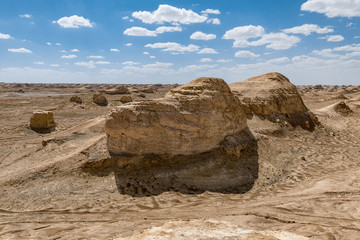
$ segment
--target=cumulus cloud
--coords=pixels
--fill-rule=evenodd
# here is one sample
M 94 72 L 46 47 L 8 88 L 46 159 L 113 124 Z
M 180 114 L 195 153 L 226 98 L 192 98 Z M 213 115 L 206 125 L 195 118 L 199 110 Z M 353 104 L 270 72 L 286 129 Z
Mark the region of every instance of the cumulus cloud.
M 198 32 L 194 32 L 190 37 L 190 39 L 197 40 L 211 40 L 216 38 L 216 35 L 214 34 L 207 34 L 200 31 L 196 31 Z
M 223 39 L 242 40 L 246 39 L 255 38 L 262 36 L 264 33 L 265 35 L 265 31 L 263 27 L 259 25 L 258 26 L 248 25 L 249 26 L 244 26 L 236 27 L 230 30 L 226 31 L 226 32 L 223 37 Z
M 49 46 L 53 45 L 49 42 L 47 42 L 45 43 Z
M 282 33 L 268 33 L 270 34 L 265 34 L 258 40 L 249 42 L 248 40 L 238 40 L 234 42 L 233 46 L 236 47 L 242 47 L 255 46 L 266 45 L 266 48 L 268 48 L 276 50 L 284 50 L 288 49 L 292 47 L 301 41 L 301 39 L 295 36 L 290 36 L 286 34 Z
M 126 43 L 125 45 L 129 47 L 133 45 L 132 43 Z
M 126 65 L 131 65 L 129 66 L 133 65 L 137 65 L 141 63 L 138 62 L 130 61 L 126 61 L 121 64 Z
M 327 41 L 332 42 L 339 42 L 344 40 L 344 37 L 340 35 L 332 35 L 327 37 Z
M 218 25 L 222 22 L 219 21 L 221 20 L 217 18 L 211 18 L 207 20 L 207 23 L 211 23 L 217 25 Z
M 149 36 L 154 37 L 160 34 L 167 32 L 176 32 L 182 31 L 182 28 L 178 26 L 160 26 L 162 27 L 158 27 L 155 31 L 146 29 L 148 28 L 138 27 L 132 27 L 125 30 L 124 33 L 125 35 L 134 36 Z
M 94 24 L 90 22 L 90 20 L 78 15 L 72 15 L 74 16 L 67 17 L 63 17 L 57 20 L 58 21 L 53 21 L 53 23 L 57 23 L 59 25 L 64 28 L 75 28 L 84 27 L 88 27 L 92 28 Z
M 254 53 L 250 51 L 239 51 L 235 53 L 235 57 L 242 58 L 256 58 L 260 56 L 260 55 Z
M 102 59 L 105 57 L 101 56 L 97 55 L 98 56 L 89 56 L 86 58 L 98 59 Z
M 87 62 L 78 62 L 74 63 L 74 65 L 87 67 L 87 68 L 91 69 L 96 68 L 95 63 L 94 61 L 91 61 Z
M 116 48 L 112 48 L 111 50 L 110 48 L 110 51 L 115 52 L 120 52 L 120 50 Z
M 9 52 L 20 53 L 32 53 L 32 51 L 24 48 L 19 48 L 17 49 L 12 48 L 8 49 Z
M 149 55 L 149 52 L 145 52 L 147 51 L 143 52 L 144 55 Z
M 301 5 L 301 10 L 305 11 L 314 12 L 315 12 L 323 14 L 330 18 L 339 17 L 360 17 L 360 0 L 309 0 Z
M 98 61 L 94 63 L 96 64 L 103 65 L 107 65 L 111 63 L 108 61 Z
M 153 37 L 157 36 L 157 35 L 155 31 L 152 31 L 142 27 L 132 27 L 127 29 L 123 32 L 125 35 L 134 36 L 149 36 Z
M 55 43 L 56 46 L 61 46 L 61 43 Z
M 179 44 L 180 43 L 170 42 L 165 42 L 167 43 L 162 43 L 146 44 L 145 47 L 164 49 L 161 51 L 178 52 L 194 52 L 199 50 L 199 46 L 191 44 L 187 46 Z
M 322 28 L 315 24 L 302 24 L 304 25 L 294 27 L 292 28 L 284 29 L 283 31 L 284 33 L 301 34 L 308 36 L 312 33 L 315 32 L 319 34 L 323 34 L 330 33 L 334 31 L 335 30 L 330 27 L 326 27 Z
M 207 21 L 207 16 L 203 16 L 196 13 L 189 9 L 189 10 L 182 8 L 177 8 L 170 5 L 164 4 L 160 4 L 158 9 L 152 12 L 146 11 L 139 11 L 131 13 L 133 17 L 142 21 L 142 22 L 150 24 L 155 23 L 163 24 L 164 22 L 185 24 L 200 23 Z
M 0 33 L 0 39 L 11 39 L 12 37 L 8 34 L 4 34 Z
M 73 49 L 69 51 L 73 52 L 79 52 L 79 50 L 77 49 Z
M 62 55 L 61 58 L 66 59 L 70 59 L 75 58 L 78 56 L 76 55 L 72 55 L 74 54 L 70 55 Z
M 30 18 L 33 16 L 29 14 L 21 14 L 23 15 L 18 15 L 22 18 Z
M 215 62 L 217 62 L 222 63 L 226 63 L 234 61 L 231 59 L 220 59 Z
M 218 53 L 215 49 L 211 48 L 205 48 L 201 49 L 198 53 L 197 51 L 197 54 L 216 54 Z
M 203 14 L 220 14 L 220 11 L 217 9 L 207 9 L 200 12 Z
M 211 62 L 214 61 L 210 58 L 203 58 L 199 61 L 202 62 Z
M 41 61 L 37 61 L 32 64 L 39 65 L 43 65 L 45 63 Z

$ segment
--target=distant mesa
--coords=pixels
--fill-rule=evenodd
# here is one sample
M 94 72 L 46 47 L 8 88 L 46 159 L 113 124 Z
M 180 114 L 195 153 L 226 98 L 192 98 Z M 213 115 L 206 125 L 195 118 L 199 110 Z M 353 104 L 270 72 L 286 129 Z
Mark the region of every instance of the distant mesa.
M 30 128 L 35 131 L 41 133 L 48 133 L 54 130 L 55 130 L 56 123 L 55 123 L 54 119 L 53 112 L 49 111 L 34 111 L 32 116 L 30 120 Z
M 271 72 L 245 80 L 245 81 L 233 83 L 229 85 L 234 94 L 238 97 L 244 110 L 248 117 L 255 115 L 265 118 L 273 122 L 290 123 L 293 127 L 300 126 L 305 129 L 313 131 L 318 122 L 317 118 L 309 110 L 305 105 L 296 87 L 284 75 L 275 72 Z

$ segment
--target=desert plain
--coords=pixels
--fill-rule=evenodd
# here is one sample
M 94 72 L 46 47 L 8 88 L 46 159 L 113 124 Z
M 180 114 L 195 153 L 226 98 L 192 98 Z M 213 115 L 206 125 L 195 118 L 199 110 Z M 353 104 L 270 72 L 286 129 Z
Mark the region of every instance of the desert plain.
M 114 121 L 128 121 L 122 112 L 136 102 L 144 115 L 166 111 L 152 105 L 147 114 L 143 110 L 150 99 L 161 99 L 173 90 L 173 96 L 167 98 L 176 108 L 175 99 L 184 106 L 190 97 L 200 95 L 209 89 L 201 87 L 157 84 L 153 85 L 59 84 L 20 84 L 0 83 L 0 239 L 265 239 L 269 240 L 280 239 L 360 239 L 360 86 L 323 85 L 309 86 L 295 86 L 313 121 L 297 124 L 297 117 L 284 112 L 284 118 L 263 117 L 272 115 L 266 112 L 242 114 L 244 125 L 251 135 L 254 146 L 248 151 L 240 151 L 240 156 L 249 158 L 252 162 L 243 174 L 249 174 L 250 182 L 237 188 L 217 184 L 222 181 L 230 181 L 237 172 L 225 173 L 220 162 L 215 166 L 199 188 L 187 187 L 196 180 L 196 172 L 192 168 L 202 168 L 197 165 L 187 165 L 191 174 L 174 172 L 175 180 L 165 174 L 166 184 L 147 175 L 155 176 L 160 171 L 168 172 L 169 166 L 162 168 L 161 163 L 156 163 L 157 172 L 145 168 L 137 172 L 120 165 L 121 159 L 135 157 L 124 154 L 114 158 L 111 151 L 119 151 L 114 123 L 109 123 L 112 112 L 125 117 Z M 177 147 L 178 142 L 170 140 L 175 137 L 160 128 L 162 134 L 151 139 L 153 133 L 141 130 L 152 143 L 133 145 L 144 151 L 159 141 L 164 144 L 155 154 L 162 154 L 161 149 L 176 150 L 176 156 L 183 156 L 189 148 L 202 161 L 212 154 L 200 140 L 195 145 L 190 144 L 185 150 Z M 34 111 L 52 111 L 56 125 L 55 129 L 47 133 L 35 132 L 29 125 Z M 101 105 L 94 103 L 93 96 L 97 92 L 106 97 L 108 103 Z M 236 85 L 229 84 L 232 91 L 225 90 L 227 95 L 245 97 L 241 93 L 237 95 Z M 202 122 L 212 130 L 211 119 L 203 118 Z M 80 97 L 81 102 L 69 101 L 74 96 Z M 129 129 L 136 133 L 137 125 L 130 125 Z M 298 104 L 281 100 L 277 104 Z M 200 144 L 205 151 L 195 152 Z M 233 125 L 224 122 L 227 131 Z M 119 86 L 127 91 L 116 92 Z M 287 122 L 287 117 L 293 119 L 295 123 Z M 123 147 L 131 148 L 133 141 Z M 185 98 L 178 100 L 179 93 Z M 152 181 L 159 185 L 150 186 Z M 151 182 L 146 184 L 138 179 Z M 249 88 L 248 92 L 252 93 L 254 89 Z M 114 140 L 108 144 L 109 138 Z

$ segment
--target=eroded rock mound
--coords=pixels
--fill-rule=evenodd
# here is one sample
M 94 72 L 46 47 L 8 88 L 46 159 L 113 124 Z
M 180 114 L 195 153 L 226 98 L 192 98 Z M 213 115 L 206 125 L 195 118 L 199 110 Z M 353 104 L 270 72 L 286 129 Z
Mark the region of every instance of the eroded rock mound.
M 105 96 L 99 93 L 95 93 L 94 95 L 93 93 L 93 102 L 98 105 L 101 106 L 107 106 L 108 104 L 108 102 Z
M 257 176 L 258 167 L 256 141 L 247 127 L 246 118 L 238 98 L 231 91 L 229 87 L 222 79 L 214 78 L 200 78 L 170 91 L 164 98 L 129 104 L 115 108 L 107 117 L 106 126 L 108 148 L 113 157 L 101 165 L 114 167 L 119 191 L 133 195 L 140 195 L 157 194 L 164 191 L 173 190 L 184 192 L 200 192 L 206 190 L 218 191 L 241 192 L 249 190 Z
M 123 96 L 120 98 L 120 102 L 124 104 L 127 103 L 134 101 L 133 100 L 131 96 L 125 95 L 127 96 Z
M 34 111 L 32 116 L 30 120 L 30 128 L 35 131 L 42 133 L 50 132 L 55 129 L 56 124 L 54 120 L 53 113 L 54 112 L 48 111 Z
M 273 122 L 281 122 L 290 123 L 293 127 L 300 126 L 305 129 L 311 130 L 312 131 L 318 122 L 316 118 L 305 105 L 296 87 L 286 77 L 279 73 L 271 72 L 245 80 L 245 81 L 233 83 L 229 85 L 234 94 L 240 99 L 244 110 L 248 116 L 257 115 L 265 118 Z
M 335 112 L 336 112 L 344 116 L 347 116 L 354 112 L 350 109 L 350 108 L 346 103 L 342 101 L 343 102 L 340 102 L 334 106 L 334 108 Z
M 124 86 L 120 85 L 121 86 L 117 86 L 113 88 L 105 90 L 105 93 L 108 94 L 112 95 L 119 94 L 128 94 L 129 92 L 128 88 Z
M 82 104 L 83 103 L 82 99 L 78 96 L 72 96 L 69 101 L 72 102 L 79 104 Z

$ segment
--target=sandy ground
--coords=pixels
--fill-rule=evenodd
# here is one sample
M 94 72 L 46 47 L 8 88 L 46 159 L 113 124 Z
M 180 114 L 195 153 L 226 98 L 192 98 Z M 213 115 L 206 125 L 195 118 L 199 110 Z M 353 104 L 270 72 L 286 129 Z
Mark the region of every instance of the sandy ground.
M 360 88 L 352 86 L 328 86 L 298 87 L 306 105 L 317 115 L 321 124 L 313 133 L 300 129 L 288 129 L 255 117 L 248 120 L 249 127 L 258 140 L 259 177 L 251 190 L 244 194 L 227 194 L 215 192 L 205 192 L 201 194 L 183 194 L 176 192 L 167 192 L 154 196 L 134 197 L 120 194 L 114 172 L 103 173 L 83 168 L 87 163 L 108 157 L 104 129 L 105 115 L 115 106 L 123 104 L 119 101 L 122 95 L 106 95 L 110 106 L 102 107 L 92 103 L 92 94 L 110 87 L 105 85 L 56 85 L 6 84 L 2 83 L 0 89 L 0 239 L 360 239 Z M 48 134 L 39 134 L 28 128 L 29 120 L 34 110 L 53 110 L 57 126 L 56 131 Z M 136 100 L 162 97 L 173 85 L 155 86 L 155 93 L 144 93 L 145 97 L 133 91 L 129 94 Z M 341 114 L 335 111 L 335 105 L 343 100 L 354 112 L 347 114 Z M 85 102 L 80 105 L 68 101 L 72 95 L 80 96 Z M 129 86 L 141 88 L 147 86 Z

